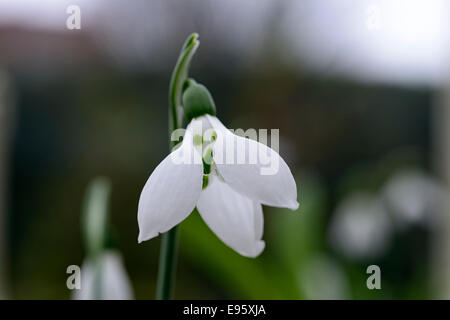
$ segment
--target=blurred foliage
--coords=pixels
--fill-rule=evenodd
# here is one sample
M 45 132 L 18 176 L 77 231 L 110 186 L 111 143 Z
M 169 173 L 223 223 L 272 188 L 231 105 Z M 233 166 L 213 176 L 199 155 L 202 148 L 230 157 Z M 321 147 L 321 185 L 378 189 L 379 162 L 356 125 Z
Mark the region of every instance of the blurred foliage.
M 418 226 L 396 234 L 387 252 L 374 261 L 358 261 L 345 258 L 333 250 L 328 237 L 329 222 L 335 208 L 347 195 L 358 190 L 378 191 L 392 174 L 401 168 L 416 167 L 430 171 L 430 118 L 431 92 L 426 89 L 409 89 L 382 85 L 347 82 L 341 79 L 317 78 L 294 72 L 270 55 L 254 63 L 258 68 L 226 68 L 203 62 L 209 59 L 200 53 L 192 68 L 193 75 L 208 87 L 214 97 L 219 117 L 229 128 L 280 128 L 281 154 L 296 174 L 300 203 L 298 212 L 264 207 L 266 249 L 258 259 L 243 258 L 221 243 L 195 212 L 181 225 L 180 252 L 176 298 L 301 299 L 311 297 L 304 285 L 304 277 L 318 261 L 327 261 L 325 268 L 337 267 L 348 290 L 342 297 L 359 299 L 376 298 L 429 298 L 430 231 Z M 154 298 L 159 238 L 138 245 L 137 207 L 140 191 L 149 175 L 167 153 L 167 89 L 170 73 L 124 71 L 107 65 L 88 65 L 69 74 L 49 75 L 15 74 L 18 116 L 11 175 L 10 245 L 12 298 L 69 298 L 70 294 L 66 287 L 66 266 L 81 263 L 84 256 L 80 231 L 82 201 L 85 188 L 94 176 L 107 176 L 113 184 L 110 203 L 111 222 L 117 233 L 118 245 L 138 299 Z M 366 267 L 374 262 L 382 267 L 382 291 L 369 291 L 366 286 Z

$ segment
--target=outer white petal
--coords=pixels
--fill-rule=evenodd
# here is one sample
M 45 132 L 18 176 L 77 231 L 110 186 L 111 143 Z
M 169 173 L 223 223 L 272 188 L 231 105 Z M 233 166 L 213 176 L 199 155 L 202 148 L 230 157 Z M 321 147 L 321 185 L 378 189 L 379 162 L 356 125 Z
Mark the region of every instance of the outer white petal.
M 261 239 L 263 231 L 263 216 L 261 204 L 254 201 L 238 193 L 226 184 L 216 177 L 210 176 L 209 184 L 203 191 L 200 196 L 197 206 L 199 212 L 206 223 L 221 240 L 227 245 L 242 255 L 249 257 L 257 257 L 263 250 L 266 244 Z
M 82 265 L 81 272 L 81 289 L 75 290 L 72 298 L 76 300 L 92 300 L 96 299 L 103 300 L 126 300 L 133 299 L 133 295 L 131 285 L 127 274 L 122 262 L 121 256 L 118 252 L 110 250 L 100 254 L 99 269 L 97 273 L 93 261 L 88 260 Z M 100 286 L 97 292 L 95 286 L 97 282 Z
M 163 160 L 153 172 L 147 181 L 142 191 L 139 202 L 138 211 L 138 222 L 140 231 L 138 241 L 140 242 L 151 239 L 161 233 L 168 231 L 186 218 L 194 209 L 202 189 L 202 181 L 203 169 L 200 156 L 200 161 L 193 161 L 192 157 L 196 152 L 193 146 L 193 136 L 189 126 L 185 134 L 181 147 L 174 151 Z
M 277 152 L 263 144 L 253 140 L 235 135 L 224 126 L 216 117 L 207 116 L 212 126 L 217 133 L 216 143 L 214 145 L 214 160 L 220 175 L 224 178 L 225 182 L 237 191 L 260 203 L 271 206 L 280 207 L 285 207 L 294 210 L 298 208 L 296 183 L 289 168 L 285 162 Z

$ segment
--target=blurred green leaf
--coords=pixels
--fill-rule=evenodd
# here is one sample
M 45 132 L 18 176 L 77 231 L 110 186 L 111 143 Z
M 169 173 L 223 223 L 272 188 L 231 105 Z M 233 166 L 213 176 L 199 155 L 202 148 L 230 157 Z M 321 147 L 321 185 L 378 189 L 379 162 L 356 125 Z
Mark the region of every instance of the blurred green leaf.
M 264 253 L 258 259 L 253 259 L 244 257 L 235 252 L 220 241 L 207 226 L 203 221 L 196 210 L 181 226 L 181 230 L 180 247 L 183 254 L 189 257 L 192 262 L 222 288 L 229 293 L 231 298 L 260 299 L 280 299 L 282 295 L 274 284 L 274 277 L 264 269 Z
M 92 181 L 88 187 L 84 201 L 83 220 L 82 226 L 85 243 L 88 255 L 94 257 L 101 251 L 106 243 L 107 237 L 108 211 L 108 207 L 110 191 L 110 183 L 108 179 L 104 178 L 97 178 Z
M 284 283 L 284 290 L 287 290 L 299 298 L 303 297 L 297 285 L 297 278 L 307 260 L 323 248 L 324 243 L 325 221 L 325 216 L 327 201 L 325 190 L 317 176 L 311 173 L 302 173 L 297 176 L 298 197 L 300 205 L 299 209 L 295 213 L 288 209 L 278 208 L 270 208 L 269 213 L 273 214 L 272 219 L 273 228 L 268 230 L 271 231 L 269 241 L 271 242 L 275 252 L 277 264 L 276 268 L 283 268 L 284 272 L 281 275 L 285 278 L 278 281 Z

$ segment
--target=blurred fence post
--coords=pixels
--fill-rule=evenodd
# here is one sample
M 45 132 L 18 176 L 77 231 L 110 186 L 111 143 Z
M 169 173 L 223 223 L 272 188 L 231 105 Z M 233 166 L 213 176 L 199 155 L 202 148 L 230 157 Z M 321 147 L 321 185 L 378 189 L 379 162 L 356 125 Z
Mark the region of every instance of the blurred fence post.
M 9 285 L 7 271 L 8 273 L 8 205 L 7 201 L 8 195 L 7 184 L 8 186 L 9 173 L 10 143 L 12 134 L 14 114 L 11 88 L 11 84 L 7 73 L 0 69 L 0 299 L 4 299 L 8 298 Z
M 443 198 L 439 204 L 439 213 L 435 226 L 433 261 L 434 265 L 432 269 L 433 275 L 433 287 L 437 290 L 435 298 L 442 299 L 450 299 L 450 200 L 450 105 L 450 82 L 438 92 L 433 111 L 433 120 L 432 120 L 434 140 L 434 162 L 438 176 L 441 178 L 444 185 L 444 194 Z

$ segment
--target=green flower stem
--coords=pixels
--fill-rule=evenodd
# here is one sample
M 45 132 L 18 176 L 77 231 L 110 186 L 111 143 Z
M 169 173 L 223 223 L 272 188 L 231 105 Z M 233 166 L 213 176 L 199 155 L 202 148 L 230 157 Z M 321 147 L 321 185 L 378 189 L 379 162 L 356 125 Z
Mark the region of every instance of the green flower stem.
M 176 226 L 170 230 L 162 235 L 162 239 L 160 253 L 157 286 L 156 300 L 167 300 L 172 299 L 175 279 L 176 267 L 177 260 L 178 240 L 178 227 Z
M 191 60 L 199 44 L 198 35 L 194 33 L 189 36 L 185 42 L 182 49 L 176 65 L 172 74 L 169 90 L 169 144 L 171 149 L 176 145 L 176 141 L 171 141 L 172 131 L 182 127 L 182 96 L 183 86 L 187 78 L 189 66 Z M 176 226 L 162 235 L 161 249 L 160 253 L 157 286 L 156 299 L 161 300 L 167 300 L 172 298 L 175 279 L 178 242 L 178 228 Z

